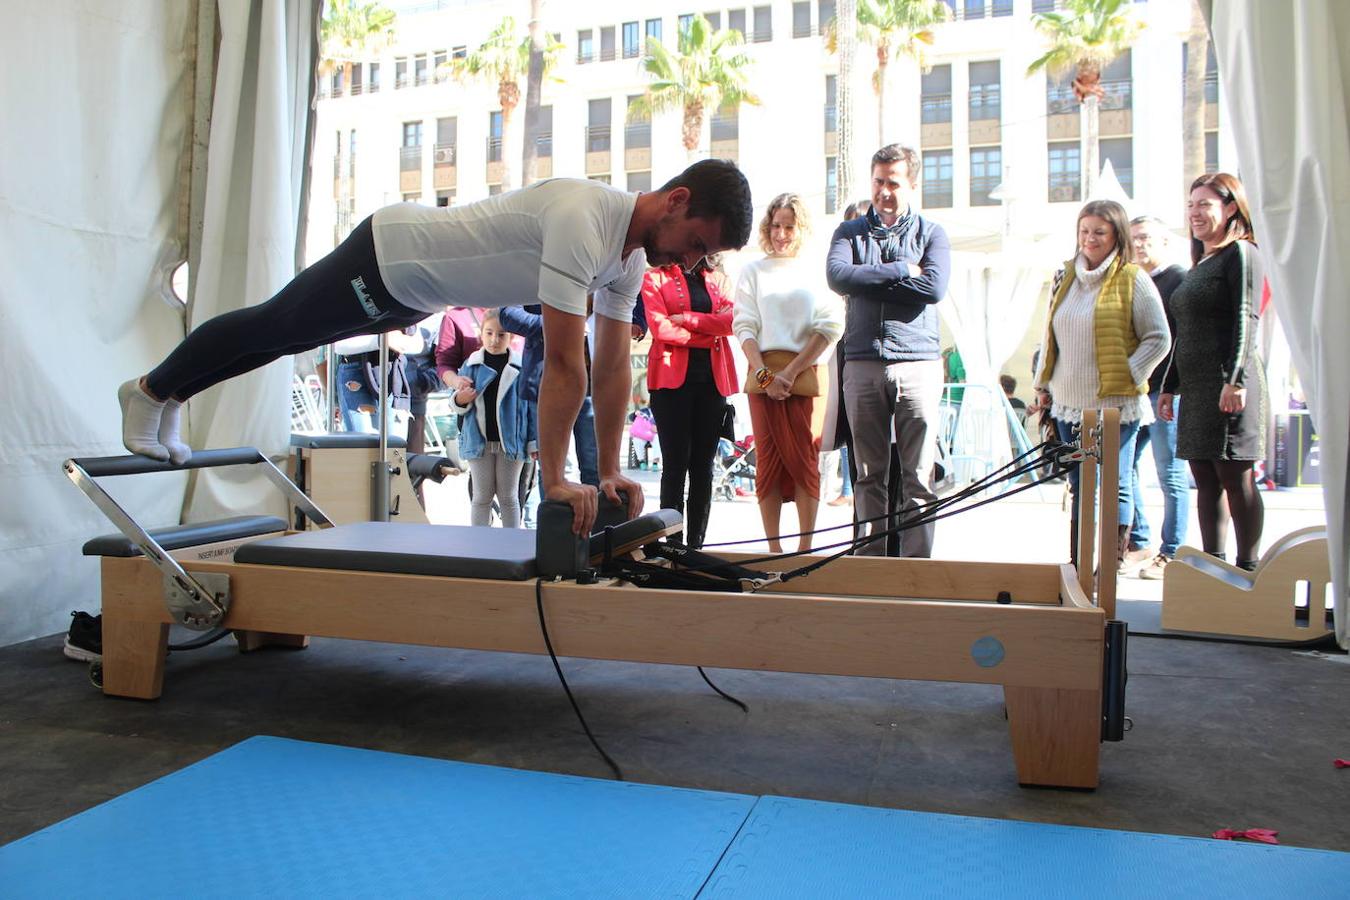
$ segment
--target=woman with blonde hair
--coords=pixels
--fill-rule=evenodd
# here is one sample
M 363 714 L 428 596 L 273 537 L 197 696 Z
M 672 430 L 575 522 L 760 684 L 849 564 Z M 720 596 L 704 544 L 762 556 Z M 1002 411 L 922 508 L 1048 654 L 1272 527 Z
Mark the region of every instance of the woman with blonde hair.
M 1134 441 L 1140 426 L 1154 421 L 1147 395 L 1149 375 L 1167 354 L 1170 338 L 1162 301 L 1148 273 L 1134 263 L 1127 213 L 1118 202 L 1104 200 L 1088 202 L 1080 211 L 1077 221 L 1077 256 L 1066 263 L 1054 286 L 1035 384 L 1038 407 L 1049 407 L 1060 440 L 1074 441 L 1085 409 L 1120 409 L 1120 439 L 1118 495 L 1119 557 L 1123 555 L 1132 521 Z M 1079 505 L 1079 474 L 1076 467 L 1068 473 L 1074 496 L 1069 556 L 1076 561 L 1076 536 Z
M 809 551 L 819 502 L 820 480 L 812 418 L 816 399 L 821 393 L 821 376 L 815 364 L 843 332 L 843 317 L 838 299 L 824 286 L 822 276 L 798 257 L 810 224 L 801 196 L 787 192 L 772 199 L 759 226 L 760 246 L 767 256 L 743 267 L 737 286 L 732 330 L 744 349 L 750 372 L 746 385 L 756 452 L 756 492 L 768 545 L 773 552 L 781 551 L 780 513 L 783 502 L 796 502 L 800 550 Z

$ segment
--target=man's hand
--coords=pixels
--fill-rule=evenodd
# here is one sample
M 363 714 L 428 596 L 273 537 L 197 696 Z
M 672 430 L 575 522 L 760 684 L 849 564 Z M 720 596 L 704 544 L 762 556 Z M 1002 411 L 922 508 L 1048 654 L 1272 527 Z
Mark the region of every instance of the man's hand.
M 923 273 L 921 267 L 914 263 L 908 263 L 908 273 L 910 277 L 915 278 L 921 277 Z
M 477 398 L 478 392 L 471 387 L 464 387 L 457 391 L 454 396 L 454 400 L 457 405 L 461 407 L 467 407 Z
M 565 502 L 573 508 L 573 534 L 589 536 L 593 528 L 597 511 L 597 490 L 594 486 L 564 481 L 546 490 L 546 499 Z
M 640 341 L 645 337 L 646 331 L 643 327 L 636 324 L 631 324 L 631 336 L 633 341 Z
M 1159 419 L 1165 422 L 1172 422 L 1174 419 L 1174 395 L 1169 393 L 1162 393 L 1159 395 L 1158 406 L 1156 411 Z
M 451 371 L 446 371 L 442 376 L 442 380 L 446 387 L 454 391 L 458 391 L 472 386 L 472 381 L 466 377 L 462 377 Z
M 645 504 L 645 498 L 642 487 L 632 480 L 620 474 L 600 478 L 600 491 L 612 502 L 616 504 L 620 501 L 619 492 L 627 493 L 628 502 L 627 515 L 630 520 L 636 518 L 641 514 Z

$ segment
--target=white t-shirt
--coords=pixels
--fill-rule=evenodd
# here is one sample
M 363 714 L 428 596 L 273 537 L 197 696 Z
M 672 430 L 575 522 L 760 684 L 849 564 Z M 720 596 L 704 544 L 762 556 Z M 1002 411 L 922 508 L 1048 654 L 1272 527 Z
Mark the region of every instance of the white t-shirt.
M 645 253 L 640 247 L 623 260 L 621 255 L 638 196 L 589 179 L 552 179 L 459 207 L 434 207 L 405 203 L 382 208 L 372 216 L 374 245 L 381 276 L 392 297 L 411 309 L 436 312 L 447 306 L 499 307 L 540 302 L 569 313 L 585 316 L 587 294 L 595 294 L 595 312 L 612 319 L 630 321 L 646 267 Z

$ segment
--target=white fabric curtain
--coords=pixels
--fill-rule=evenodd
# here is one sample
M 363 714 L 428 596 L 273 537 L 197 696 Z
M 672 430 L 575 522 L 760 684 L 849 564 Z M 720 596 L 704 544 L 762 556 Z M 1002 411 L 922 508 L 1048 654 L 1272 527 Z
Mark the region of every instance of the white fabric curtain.
M 189 135 L 192 14 L 190 4 L 155 0 L 47 0 L 7 5 L 0 52 L 11 78 L 0 99 L 5 136 L 0 145 L 0 368 L 9 412 L 0 436 L 0 646 L 66 629 L 71 609 L 98 610 L 98 562 L 79 553 L 85 539 L 115 530 L 61 472 L 63 458 L 123 454 L 115 386 L 161 358 L 183 335 L 182 309 L 168 294 L 168 271 L 185 253 L 178 241 L 179 167 Z M 172 474 L 108 479 L 105 486 L 130 513 L 150 526 L 177 524 L 186 477 Z
M 1345 300 L 1350 279 L 1350 115 L 1350 5 L 1343 0 L 1291 0 L 1282 4 L 1260 0 L 1227 0 L 1213 4 L 1210 21 L 1225 101 L 1225 114 L 1231 117 L 1243 182 L 1249 196 L 1257 235 L 1280 316 L 1319 437 L 1323 487 L 1334 581 L 1336 637 L 1342 648 L 1350 649 L 1350 610 L 1347 605 L 1350 559 L 1347 549 L 1346 516 L 1350 501 L 1347 468 L 1350 446 L 1350 361 L 1345 345 L 1350 332 L 1350 304 Z
M 970 384 L 984 386 L 985 390 L 966 391 L 954 423 L 952 450 L 957 457 L 974 456 L 998 466 L 1012 458 L 1007 421 L 998 379 L 1002 366 L 1016 350 L 1038 310 L 1038 300 L 1052 270 L 1013 259 L 1008 253 L 994 256 L 955 253 L 947 300 L 937 305 L 955 341 Z M 985 471 L 966 471 L 960 458 L 956 459 L 958 480 L 967 481 L 970 475 L 981 476 Z
M 189 322 L 193 327 L 216 315 L 265 301 L 294 276 L 306 157 L 306 129 L 310 112 L 319 0 L 218 0 L 220 42 L 213 103 L 199 269 L 195 274 Z M 293 361 L 288 356 L 266 367 L 224 383 L 193 398 L 188 407 L 193 448 L 255 446 L 271 457 L 285 454 L 289 440 L 289 396 Z M 190 486 L 183 517 L 185 521 L 256 512 L 284 513 L 284 501 L 268 481 L 249 468 L 198 470 Z

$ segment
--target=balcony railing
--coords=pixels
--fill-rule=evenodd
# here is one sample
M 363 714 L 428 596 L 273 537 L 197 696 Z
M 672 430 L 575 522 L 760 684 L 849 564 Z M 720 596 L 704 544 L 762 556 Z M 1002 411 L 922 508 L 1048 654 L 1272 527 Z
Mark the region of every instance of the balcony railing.
M 925 185 L 922 193 L 924 206 L 930 208 L 950 208 L 953 204 L 953 194 L 951 182 L 935 184 L 931 186 Z
M 415 146 L 405 146 L 400 148 L 400 171 L 415 171 L 420 170 L 422 162 L 422 148 L 419 144 Z
M 651 148 L 651 127 L 650 122 L 641 122 L 639 123 L 632 123 L 625 126 L 625 148 L 630 149 Z
M 999 201 L 992 198 L 988 195 L 1003 181 L 1000 176 L 976 176 L 971 178 L 970 185 L 970 206 L 987 206 L 998 205 Z
M 540 158 L 551 158 L 553 146 L 553 137 L 551 132 L 539 134 L 536 138 L 536 156 Z
M 611 126 L 605 125 L 603 126 L 588 126 L 585 131 L 586 149 L 587 153 L 600 152 L 607 152 L 611 150 Z
M 1048 198 L 1050 202 L 1078 201 L 1080 199 L 1081 177 L 1079 173 L 1075 172 L 1064 176 L 1058 176 L 1052 175 L 1049 180 Z
M 1132 108 L 1132 85 L 1130 79 L 1120 79 L 1118 80 L 1103 80 L 1101 84 L 1104 94 L 1100 101 L 1099 106 L 1100 110 L 1127 110 Z
M 500 162 L 502 159 L 502 137 L 487 137 L 486 142 L 487 163 Z
M 1071 86 L 1061 85 L 1047 87 L 1047 115 L 1060 115 L 1078 113 L 1079 103 Z
M 834 105 L 826 105 L 824 108 L 824 129 L 826 133 L 832 133 L 837 131 L 837 107 Z
M 935 94 L 921 97 L 921 124 L 948 123 L 952 121 L 952 99 L 950 94 Z

